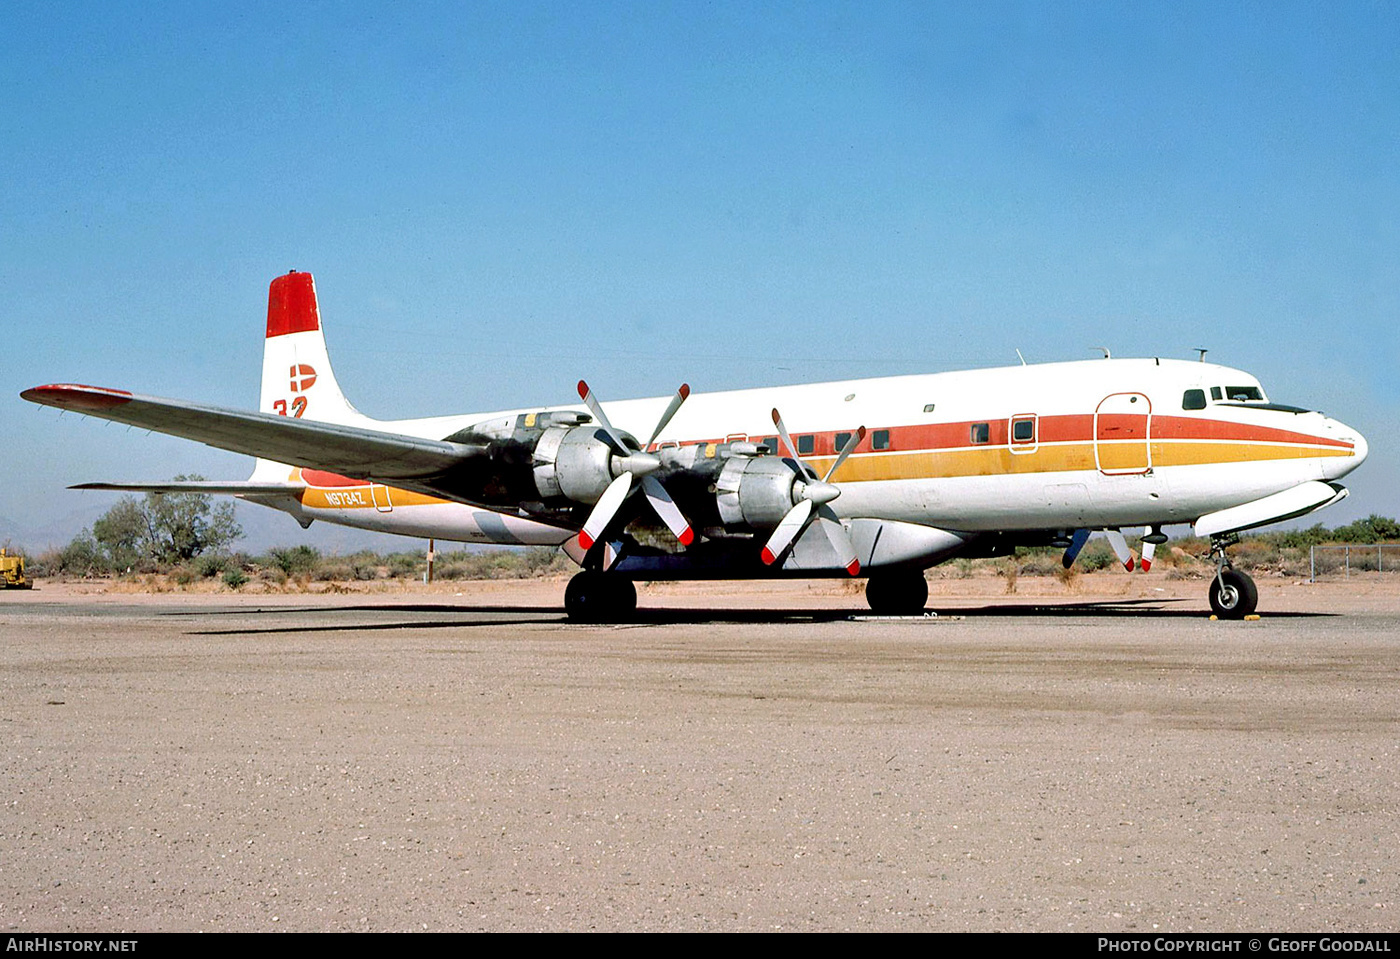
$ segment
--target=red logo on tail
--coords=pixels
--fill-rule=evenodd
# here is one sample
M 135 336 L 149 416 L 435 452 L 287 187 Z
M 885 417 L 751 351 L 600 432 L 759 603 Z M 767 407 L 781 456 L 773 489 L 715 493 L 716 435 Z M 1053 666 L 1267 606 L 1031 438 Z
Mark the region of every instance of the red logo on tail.
M 316 382 L 316 372 L 312 366 L 305 364 L 295 364 L 290 367 L 290 392 L 303 392 L 311 387 Z

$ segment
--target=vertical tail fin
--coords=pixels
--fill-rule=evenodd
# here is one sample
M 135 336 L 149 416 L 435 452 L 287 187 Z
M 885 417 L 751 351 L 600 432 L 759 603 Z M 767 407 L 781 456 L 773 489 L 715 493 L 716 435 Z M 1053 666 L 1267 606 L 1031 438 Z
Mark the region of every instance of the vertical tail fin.
M 346 425 L 367 425 L 373 421 L 356 410 L 345 398 L 334 376 L 321 327 L 314 282 L 312 274 L 293 271 L 272 280 L 269 294 L 260 404 L 259 411 Z
M 344 425 L 373 425 L 374 421 L 360 413 L 346 400 L 332 369 L 321 326 L 314 282 L 312 274 L 293 271 L 270 281 L 259 411 Z M 251 478 L 285 480 L 292 467 L 259 458 Z

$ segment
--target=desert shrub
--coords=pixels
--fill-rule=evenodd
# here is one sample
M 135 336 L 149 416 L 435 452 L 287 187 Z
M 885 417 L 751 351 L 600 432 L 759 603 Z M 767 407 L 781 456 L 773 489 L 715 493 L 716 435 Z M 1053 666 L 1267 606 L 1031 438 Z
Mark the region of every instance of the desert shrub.
M 225 571 L 222 578 L 224 584 L 233 590 L 237 590 L 248 582 L 249 578 L 247 575 L 240 567 L 234 566 Z
M 223 573 L 232 566 L 236 565 L 232 558 L 225 555 L 202 555 L 193 560 L 193 570 L 202 578 L 212 578 Z
M 299 545 L 292 547 L 275 548 L 269 551 L 268 558 L 270 564 L 280 569 L 285 576 L 313 572 L 321 560 L 321 553 L 313 547 L 306 545 Z
M 318 581 L 338 581 L 355 579 L 354 569 L 347 563 L 340 561 L 323 561 L 315 570 L 313 578 Z
M 405 552 L 390 554 L 386 559 L 389 575 L 396 578 L 418 578 L 426 568 L 426 557 L 421 554 Z

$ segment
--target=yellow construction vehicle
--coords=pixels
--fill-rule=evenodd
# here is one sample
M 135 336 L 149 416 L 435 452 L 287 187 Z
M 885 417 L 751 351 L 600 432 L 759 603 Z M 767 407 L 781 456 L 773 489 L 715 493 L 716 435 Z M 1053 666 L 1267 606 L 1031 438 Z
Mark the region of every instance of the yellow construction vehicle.
M 0 547 L 0 585 L 4 588 L 32 588 L 32 582 L 25 576 L 23 556 L 18 555 L 9 555 L 6 549 Z

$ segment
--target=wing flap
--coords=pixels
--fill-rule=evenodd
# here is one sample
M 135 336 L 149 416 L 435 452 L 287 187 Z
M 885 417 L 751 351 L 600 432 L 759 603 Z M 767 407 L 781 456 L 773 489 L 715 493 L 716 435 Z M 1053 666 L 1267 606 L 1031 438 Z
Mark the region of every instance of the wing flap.
M 250 412 L 76 384 L 51 384 L 24 391 L 20 397 L 31 402 L 80 413 L 201 442 L 214 447 L 297 466 L 327 470 L 361 478 L 380 480 L 424 479 L 447 472 L 478 455 L 479 447 L 362 428 L 305 420 L 267 413 Z

